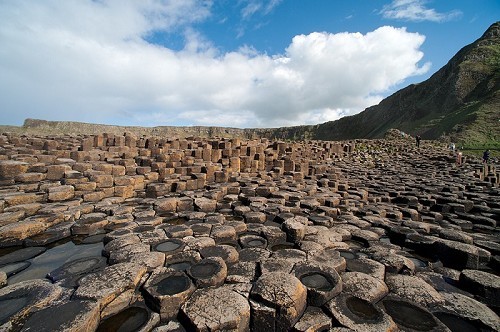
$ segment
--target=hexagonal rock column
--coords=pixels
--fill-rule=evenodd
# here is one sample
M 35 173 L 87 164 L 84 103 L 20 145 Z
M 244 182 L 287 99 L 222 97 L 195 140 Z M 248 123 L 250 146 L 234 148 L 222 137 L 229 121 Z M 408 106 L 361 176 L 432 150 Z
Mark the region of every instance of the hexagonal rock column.
M 68 200 L 73 198 L 74 197 L 74 193 L 75 191 L 73 186 L 69 185 L 63 185 L 61 186 L 56 186 L 48 188 L 48 201 L 51 202 L 55 202 Z
M 257 280 L 252 289 L 250 295 L 252 299 L 259 303 L 253 309 L 253 324 L 252 329 L 256 331 L 262 331 L 272 326 L 275 331 L 287 331 L 296 323 L 303 313 L 305 309 L 307 300 L 307 289 L 295 276 L 281 272 L 271 272 L 264 274 Z
M 168 257 L 165 262 L 165 266 L 177 271 L 184 271 L 194 264 L 198 262 L 202 259 L 199 252 L 192 250 L 181 252 L 175 254 Z
M 339 323 L 348 328 L 357 331 L 371 331 L 375 332 L 382 331 L 398 331 L 397 325 L 394 322 L 389 315 L 371 303 L 353 296 L 342 294 L 329 301 L 326 305 L 327 310 L 332 314 Z
M 500 319 L 498 315 L 486 305 L 468 296 L 457 293 L 453 293 L 443 292 L 442 295 L 446 303 L 441 307 L 433 310 L 433 314 L 445 324 L 459 324 L 469 328 L 469 330 L 500 331 Z
M 111 316 L 101 321 L 96 331 L 131 331 L 144 332 L 151 331 L 160 321 L 160 315 L 152 311 L 140 302 L 136 302 L 131 305 Z
M 159 268 L 154 270 L 150 277 L 143 286 L 146 303 L 157 312 L 159 312 L 162 320 L 168 320 L 176 317 L 181 306 L 196 289 L 192 281 L 185 273 L 166 268 Z
M 152 246 L 154 251 L 158 251 L 163 253 L 168 257 L 172 255 L 183 251 L 186 245 L 186 244 L 183 240 L 175 238 L 171 238 L 158 243 Z
M 17 175 L 24 173 L 28 170 L 29 164 L 25 162 L 18 161 L 12 160 L 4 160 L 0 161 L 0 180 L 10 179 L 14 179 Z
M 10 331 L 13 325 L 17 325 L 23 321 L 27 315 L 31 313 L 35 308 L 38 310 L 48 305 L 53 301 L 60 297 L 64 288 L 39 279 L 20 282 L 0 289 L 0 331 Z
M 260 236 L 251 234 L 246 234 L 248 235 L 243 235 L 239 237 L 239 242 L 242 248 L 266 248 L 267 246 L 267 240 L 264 238 Z
M 443 239 L 437 239 L 434 245 L 434 251 L 445 266 L 460 270 L 469 268 L 470 269 L 477 269 L 479 266 L 480 254 L 477 246 Z
M 39 234 L 45 231 L 49 227 L 45 223 L 27 218 L 24 220 L 5 225 L 0 227 L 0 247 L 4 247 L 16 245 L 22 245 L 24 239 L 28 238 L 34 235 Z
M 87 299 L 99 302 L 102 308 L 116 298 L 120 294 L 129 289 L 135 288 L 139 283 L 142 277 L 146 272 L 146 268 L 138 264 L 130 263 L 120 263 L 106 267 L 104 270 L 87 275 L 78 281 L 80 285 L 71 298 L 78 299 Z
M 73 235 L 86 235 L 91 234 L 99 230 L 104 228 L 109 222 L 106 218 L 107 216 L 103 213 L 90 213 L 90 214 L 83 216 L 71 227 L 71 231 Z
M 217 201 L 203 197 L 199 197 L 201 198 L 195 198 L 194 202 L 194 206 L 196 211 L 209 212 L 214 212 L 216 209 Z
M 346 267 L 346 259 L 340 255 L 340 252 L 334 249 L 329 248 L 316 252 L 308 257 L 308 260 L 322 265 L 332 266 L 338 273 L 345 271 Z
M 180 320 L 191 330 L 203 332 L 226 330 L 227 331 L 249 331 L 250 315 L 250 306 L 246 298 L 225 285 L 218 288 L 211 288 L 199 289 L 195 291 L 187 302 L 183 305 L 179 314 Z
M 482 302 L 494 307 L 500 307 L 500 277 L 487 272 L 475 270 L 463 270 L 460 275 L 459 280 L 459 286 L 464 289 L 480 297 Z
M 383 281 L 385 277 L 385 266 L 381 263 L 373 260 L 366 257 L 360 257 L 355 260 L 348 260 L 346 265 L 346 269 L 351 272 L 361 272 Z
M 406 257 L 393 253 L 389 250 L 380 250 L 372 255 L 373 259 L 381 263 L 385 266 L 385 271 L 389 273 L 400 273 L 403 271 L 408 271 L 412 274 L 415 270 L 415 265 L 413 261 Z
M 302 262 L 296 264 L 293 270 L 295 275 L 307 289 L 307 301 L 309 305 L 320 307 L 328 301 L 337 295 L 342 291 L 342 281 L 336 270 L 332 267 L 309 262 Z
M 301 332 L 322 331 L 327 331 L 331 328 L 332 324 L 332 319 L 328 316 L 319 308 L 311 306 L 308 306 L 302 317 L 300 319 L 293 327 L 293 331 Z
M 445 331 L 447 330 L 443 323 L 434 316 L 425 308 L 411 301 L 408 301 L 395 296 L 389 295 L 384 298 L 379 304 L 383 307 L 384 311 L 387 312 L 402 331 Z
M 193 265 L 188 269 L 188 273 L 194 280 L 197 287 L 202 287 L 219 286 L 223 284 L 225 279 L 227 276 L 227 266 L 224 261 L 221 257 L 208 257 Z
M 95 331 L 99 324 L 100 316 L 99 306 L 98 303 L 90 301 L 68 301 L 58 305 L 46 308 L 36 312 L 27 319 L 23 326 L 23 331 L 73 331 L 77 332 L 90 331 Z
M 438 306 L 444 303 L 443 296 L 430 285 L 420 278 L 415 276 L 411 276 L 395 274 L 387 274 L 386 277 L 385 282 L 391 293 L 401 297 L 402 298 L 419 304 L 425 307 L 429 307 Z
M 343 284 L 343 291 L 344 293 L 352 295 L 369 302 L 374 303 L 378 302 L 381 299 L 388 294 L 388 288 L 386 284 L 381 280 L 367 274 L 360 272 L 346 272 L 341 275 L 342 280 Z
M 217 246 L 206 247 L 200 249 L 200 253 L 204 258 L 213 257 L 220 257 L 228 264 L 236 264 L 239 260 L 239 255 L 238 251 L 234 247 L 227 245 L 215 245 Z
M 299 241 L 303 239 L 305 235 L 306 231 L 306 225 L 308 221 L 306 217 L 295 217 L 285 221 L 282 225 L 282 229 L 287 235 L 287 240 L 294 243 Z

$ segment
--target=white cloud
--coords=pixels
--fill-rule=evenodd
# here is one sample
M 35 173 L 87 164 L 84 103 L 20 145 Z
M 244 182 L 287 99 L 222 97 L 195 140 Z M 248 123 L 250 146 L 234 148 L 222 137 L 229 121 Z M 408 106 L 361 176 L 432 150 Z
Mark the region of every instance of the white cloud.
M 249 18 L 260 10 L 262 9 L 262 3 L 258 1 L 250 1 L 242 8 L 241 13 L 242 17 L 245 19 Z
M 2 94 L 0 101 L 0 123 L 20 123 L 27 117 L 49 119 L 152 126 L 184 124 L 197 125 L 221 125 L 235 127 L 271 127 L 322 122 L 358 112 L 380 101 L 383 93 L 408 77 L 427 71 L 428 65 L 418 66 L 423 54 L 419 49 L 426 37 L 415 33 L 409 33 L 404 28 L 382 27 L 366 34 L 354 33 L 333 34 L 321 32 L 295 36 L 283 54 L 272 56 L 260 53 L 250 46 L 244 46 L 238 51 L 222 54 L 189 25 L 209 15 L 209 7 L 194 1 L 102 2 L 60 1 L 32 2 L 21 1 L 0 3 L 0 73 L 0 87 Z M 177 51 L 145 42 L 144 36 L 159 29 L 174 30 L 181 27 L 187 41 L 183 50 Z
M 260 12 L 261 14 L 266 15 L 272 12 L 274 8 L 278 6 L 283 0 L 241 0 L 239 4 L 245 4 L 241 10 L 241 14 L 243 19 L 248 19 L 255 14 Z
M 236 38 L 239 39 L 243 37 L 248 29 L 248 25 L 252 25 L 252 29 L 255 30 L 261 29 L 261 28 L 269 23 L 269 21 L 260 22 L 259 20 L 263 17 L 268 15 L 272 13 L 275 8 L 283 1 L 281 0 L 239 0 L 237 5 L 241 7 L 240 12 L 242 20 L 239 23 L 239 25 L 236 29 Z
M 381 12 L 385 18 L 419 22 L 424 21 L 442 22 L 451 20 L 461 16 L 462 14 L 459 10 L 455 10 L 445 13 L 438 13 L 435 9 L 425 7 L 427 0 L 393 0 L 391 4 L 384 6 Z

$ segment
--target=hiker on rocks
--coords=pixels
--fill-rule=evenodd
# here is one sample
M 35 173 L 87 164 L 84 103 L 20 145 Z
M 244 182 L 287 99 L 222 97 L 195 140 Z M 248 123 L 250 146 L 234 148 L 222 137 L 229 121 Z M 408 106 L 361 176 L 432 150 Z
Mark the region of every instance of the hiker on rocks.
M 417 135 L 416 138 L 416 144 L 417 148 L 420 147 L 421 136 L 419 135 Z
M 490 157 L 490 153 L 489 149 L 488 149 L 484 151 L 482 159 L 483 159 L 483 163 L 488 163 Z
M 461 166 L 462 164 L 462 152 L 457 149 L 456 158 L 456 162 L 457 166 Z
M 455 144 L 454 143 L 450 143 L 450 146 L 449 147 L 452 152 L 455 152 Z

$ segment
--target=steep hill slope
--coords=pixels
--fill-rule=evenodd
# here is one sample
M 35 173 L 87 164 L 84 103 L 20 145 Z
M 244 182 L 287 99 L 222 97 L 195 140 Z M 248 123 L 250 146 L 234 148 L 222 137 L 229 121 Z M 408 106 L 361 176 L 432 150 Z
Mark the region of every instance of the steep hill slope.
M 412 134 L 420 134 L 423 138 L 436 139 L 443 135 L 448 135 L 453 140 L 479 145 L 500 141 L 500 96 L 499 92 L 500 80 L 500 22 L 496 22 L 475 42 L 463 48 L 442 68 L 427 80 L 419 84 L 409 86 L 388 97 L 375 106 L 370 107 L 358 114 L 316 126 L 309 127 L 307 131 L 314 131 L 314 138 L 335 140 L 353 138 L 380 138 L 390 128 L 396 128 Z

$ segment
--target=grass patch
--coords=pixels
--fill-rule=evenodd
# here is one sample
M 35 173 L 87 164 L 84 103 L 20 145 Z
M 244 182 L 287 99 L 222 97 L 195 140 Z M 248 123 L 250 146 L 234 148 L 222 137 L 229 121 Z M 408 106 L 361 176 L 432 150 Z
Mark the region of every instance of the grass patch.
M 465 149 L 461 150 L 464 155 L 470 156 L 474 156 L 480 158 L 482 158 L 483 154 L 486 149 L 471 149 L 463 148 Z M 490 149 L 490 158 L 500 158 L 500 149 L 495 149 L 497 150 Z

